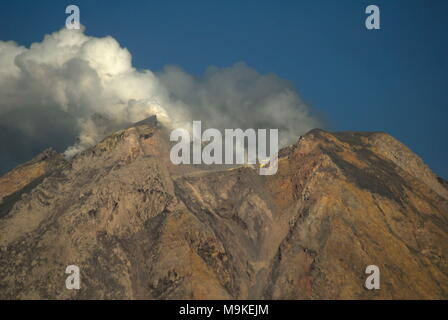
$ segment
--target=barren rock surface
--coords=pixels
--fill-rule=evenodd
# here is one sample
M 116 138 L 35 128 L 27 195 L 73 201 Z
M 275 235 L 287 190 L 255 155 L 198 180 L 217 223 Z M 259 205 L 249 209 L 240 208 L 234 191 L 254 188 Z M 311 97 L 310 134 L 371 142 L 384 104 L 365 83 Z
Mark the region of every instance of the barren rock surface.
M 271 176 L 260 176 L 255 168 L 247 167 L 214 170 L 172 165 L 169 160 L 169 144 L 166 131 L 153 117 L 125 130 L 119 131 L 67 162 L 53 151 L 0 177 L 0 298 L 9 299 L 448 299 L 448 189 L 445 181 L 436 177 L 418 156 L 392 137 L 383 133 L 346 132 L 333 134 L 322 130 L 312 130 L 296 143 L 280 151 L 278 174 Z M 374 264 L 381 269 L 381 289 L 370 291 L 364 288 L 366 266 Z M 65 286 L 65 267 L 74 264 L 81 269 L 81 290 L 68 290 Z

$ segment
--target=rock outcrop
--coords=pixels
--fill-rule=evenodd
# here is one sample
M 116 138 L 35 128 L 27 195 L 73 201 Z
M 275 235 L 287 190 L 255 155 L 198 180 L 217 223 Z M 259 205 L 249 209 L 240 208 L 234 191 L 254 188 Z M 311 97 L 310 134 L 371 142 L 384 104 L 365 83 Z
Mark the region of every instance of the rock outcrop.
M 437 178 L 418 156 L 386 133 L 343 132 L 334 134 L 320 130 L 312 130 L 296 143 L 280 151 L 278 174 L 271 176 L 260 176 L 255 168 L 241 167 L 228 169 L 204 170 L 200 167 L 174 166 L 169 160 L 169 144 L 167 131 L 154 117 L 110 136 L 92 148 L 67 161 L 52 151 L 0 177 L 0 298 L 11 299 L 448 299 L 448 191 L 445 181 Z M 81 272 L 81 290 L 68 290 L 65 286 L 65 267 L 77 264 Z M 381 272 L 381 290 L 367 290 L 364 286 L 367 265 L 377 265 Z

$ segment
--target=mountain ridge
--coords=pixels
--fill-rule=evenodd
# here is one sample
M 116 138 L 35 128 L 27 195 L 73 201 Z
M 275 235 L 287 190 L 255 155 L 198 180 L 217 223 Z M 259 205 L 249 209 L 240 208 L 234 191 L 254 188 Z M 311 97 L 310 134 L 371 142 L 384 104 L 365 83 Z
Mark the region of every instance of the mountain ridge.
M 96 145 L 67 161 L 52 153 L 13 170 L 0 178 L 1 200 L 17 193 L 9 202 L 0 201 L 0 297 L 10 299 L 312 299 L 446 299 L 448 295 L 447 241 L 448 229 L 448 189 L 417 155 L 386 133 L 345 132 L 332 133 L 319 129 L 311 130 L 294 144 L 279 151 L 279 171 L 274 176 L 259 176 L 254 167 L 244 166 L 212 171 L 196 166 L 174 166 L 169 160 L 169 143 L 166 129 L 153 117 L 109 136 Z M 365 268 L 372 263 L 381 269 L 381 289 L 370 291 L 364 288 Z M 79 265 L 81 272 L 81 290 L 65 290 L 65 267 L 70 264 Z M 28 179 L 14 188 L 8 182 L 13 175 L 18 180 Z M 48 169 L 38 171 L 32 168 L 37 163 Z

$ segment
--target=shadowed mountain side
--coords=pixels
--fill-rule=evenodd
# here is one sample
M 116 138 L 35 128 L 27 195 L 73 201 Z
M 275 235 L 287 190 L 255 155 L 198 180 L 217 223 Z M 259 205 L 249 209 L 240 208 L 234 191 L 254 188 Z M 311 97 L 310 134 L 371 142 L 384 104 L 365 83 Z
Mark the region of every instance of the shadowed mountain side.
M 32 164 L 26 164 L 0 178 L 1 207 L 4 212 L 0 220 L 0 297 L 6 299 L 324 299 L 448 299 L 448 189 L 412 151 L 385 133 L 361 133 L 357 132 L 329 133 L 315 128 L 294 144 L 279 151 L 279 170 L 275 176 L 260 176 L 256 167 L 239 167 L 226 170 L 204 170 L 200 167 L 172 165 L 169 159 L 170 144 L 167 130 L 153 117 L 114 134 L 67 162 L 54 161 L 44 170 L 35 170 Z M 381 290 L 368 291 L 364 287 L 366 266 L 375 264 L 381 269 Z M 81 269 L 81 290 L 65 290 L 65 268 L 73 263 Z

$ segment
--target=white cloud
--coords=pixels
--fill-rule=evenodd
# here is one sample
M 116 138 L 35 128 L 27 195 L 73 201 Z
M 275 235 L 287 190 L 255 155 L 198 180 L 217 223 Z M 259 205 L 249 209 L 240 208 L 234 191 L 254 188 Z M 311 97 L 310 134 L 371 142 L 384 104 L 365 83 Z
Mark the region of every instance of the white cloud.
M 42 42 L 32 44 L 29 49 L 12 42 L 0 42 L 0 125 L 20 133 L 23 139 L 41 139 L 40 144 L 66 143 L 69 136 L 75 134 L 79 137 L 77 145 L 68 149 L 67 156 L 93 145 L 112 129 L 131 122 L 136 122 L 154 114 L 163 122 L 174 127 L 187 126 L 193 120 L 202 120 L 208 127 L 225 128 L 280 128 L 281 144 L 290 143 L 299 135 L 321 124 L 318 120 L 309 114 L 309 108 L 302 101 L 290 83 L 272 74 L 263 75 L 242 63 L 226 68 L 209 67 L 202 77 L 194 77 L 177 67 L 167 66 L 162 73 L 156 74 L 148 70 L 140 71 L 133 68 L 131 54 L 112 37 L 99 38 L 87 36 L 83 30 L 61 30 L 45 37 Z M 17 114 L 27 115 L 40 113 L 39 122 L 16 123 L 8 120 L 18 118 Z M 56 138 L 38 134 L 47 126 L 55 126 L 60 137 Z M 96 122 L 91 119 L 94 114 L 101 114 L 111 122 Z M 64 124 L 71 122 L 72 126 L 58 125 L 63 114 Z M 41 115 L 50 112 L 47 117 Z

